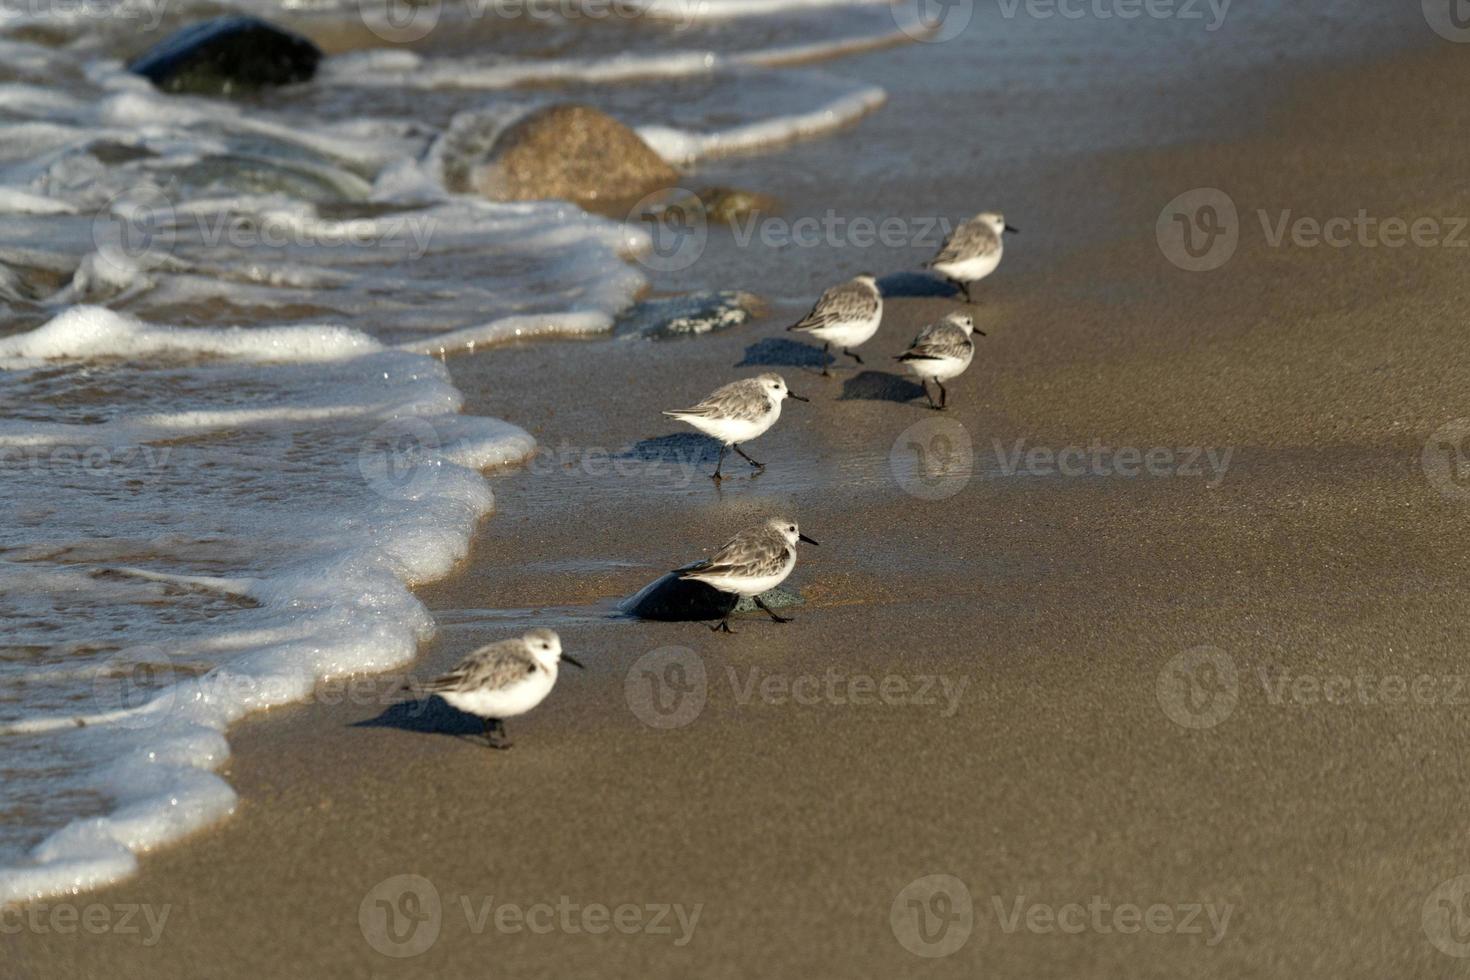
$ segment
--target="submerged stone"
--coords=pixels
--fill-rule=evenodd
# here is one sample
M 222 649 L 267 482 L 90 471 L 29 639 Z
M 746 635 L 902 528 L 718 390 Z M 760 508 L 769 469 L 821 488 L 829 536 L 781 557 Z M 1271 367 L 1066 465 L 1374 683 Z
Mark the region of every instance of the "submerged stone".
M 620 318 L 615 331 L 622 336 L 637 336 L 658 340 L 692 336 L 720 331 L 743 324 L 761 313 L 763 305 L 759 298 L 744 291 L 725 290 L 700 292 L 681 296 L 648 300 L 636 305 Z
M 218 95 L 307 81 L 313 77 L 323 53 L 311 41 L 258 18 L 246 16 L 223 16 L 191 25 L 170 35 L 129 64 L 128 70 L 148 78 L 157 88 L 170 93 Z

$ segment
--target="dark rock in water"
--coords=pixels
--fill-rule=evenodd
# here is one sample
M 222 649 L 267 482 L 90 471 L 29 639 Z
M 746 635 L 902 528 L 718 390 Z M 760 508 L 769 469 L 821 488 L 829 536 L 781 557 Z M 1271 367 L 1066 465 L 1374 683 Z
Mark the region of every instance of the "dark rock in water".
M 691 336 L 724 330 L 744 323 L 761 314 L 764 305 L 758 297 L 743 291 L 726 290 L 644 301 L 636 305 L 620 318 L 615 331 L 621 336 L 639 336 L 656 340 Z
M 557 104 L 532 111 L 500 132 L 484 161 L 474 168 L 471 184 L 487 199 L 498 201 L 562 199 L 578 203 L 627 199 L 675 183 L 678 175 L 672 167 L 627 126 L 597 109 L 577 104 Z
M 704 217 L 709 221 L 735 225 L 760 214 L 774 212 L 777 208 L 775 200 L 767 195 L 727 187 L 714 187 L 699 191 L 698 196 L 704 207 Z
M 709 621 L 721 619 L 733 612 L 746 612 L 757 608 L 752 600 L 721 592 L 701 582 L 680 579 L 676 572 L 670 572 L 646 586 L 636 594 L 620 603 L 620 610 L 625 614 L 648 619 L 668 621 Z M 801 598 L 789 590 L 777 588 L 764 593 L 760 598 L 772 609 L 801 604 Z
M 130 71 L 148 78 L 157 88 L 170 93 L 220 95 L 306 81 L 313 77 L 323 53 L 311 41 L 252 16 L 225 16 L 198 23 L 175 32 L 129 64 Z

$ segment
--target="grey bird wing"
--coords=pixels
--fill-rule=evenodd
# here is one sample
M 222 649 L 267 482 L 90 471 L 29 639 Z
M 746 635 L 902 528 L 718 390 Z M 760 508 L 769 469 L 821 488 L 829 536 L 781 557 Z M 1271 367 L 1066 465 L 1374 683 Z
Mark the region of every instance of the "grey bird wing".
M 946 323 L 929 325 L 919 334 L 909 348 L 895 359 L 902 361 L 923 360 L 935 360 L 947 358 L 963 358 L 966 352 L 973 350 L 973 341 L 962 328 Z
M 850 281 L 833 287 L 824 292 L 811 311 L 799 322 L 789 327 L 788 331 L 809 331 L 839 323 L 869 318 L 877 312 L 879 300 L 874 291 L 861 282 Z
M 1001 249 L 1001 240 L 989 226 L 973 219 L 963 223 L 954 230 L 933 259 L 926 263 L 927 266 L 982 257 Z
M 787 542 L 762 528 L 742 531 L 719 549 L 711 558 L 677 570 L 681 578 L 697 578 L 707 576 L 761 577 L 779 572 L 787 561 Z
M 538 669 L 536 662 L 524 649 L 519 640 L 507 640 L 488 645 L 472 652 L 450 671 L 425 683 L 420 690 L 428 693 L 501 688 L 528 677 Z
M 743 379 L 721 387 L 697 404 L 687 409 L 663 412 L 665 416 L 676 417 L 730 418 L 755 422 L 766 415 L 769 403 L 761 387 L 759 379 Z

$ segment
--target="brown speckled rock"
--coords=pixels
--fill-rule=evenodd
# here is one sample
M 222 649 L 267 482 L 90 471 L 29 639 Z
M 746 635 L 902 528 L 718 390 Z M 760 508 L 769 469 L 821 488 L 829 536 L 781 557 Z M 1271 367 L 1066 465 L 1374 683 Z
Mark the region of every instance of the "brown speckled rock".
M 678 174 L 630 128 L 596 109 L 572 103 L 539 109 L 510 125 L 496 140 L 486 159 L 474 168 L 472 179 L 475 189 L 488 199 L 501 201 L 559 198 L 581 203 L 631 198 L 677 182 Z

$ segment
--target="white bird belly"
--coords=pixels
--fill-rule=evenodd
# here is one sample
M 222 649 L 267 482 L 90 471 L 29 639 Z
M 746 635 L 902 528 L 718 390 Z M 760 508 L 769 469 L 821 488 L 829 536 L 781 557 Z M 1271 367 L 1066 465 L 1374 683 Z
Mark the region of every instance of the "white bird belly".
M 728 576 L 700 577 L 699 580 L 723 592 L 747 596 L 756 596 L 780 585 L 789 575 L 794 563 L 779 573 L 753 578 L 734 577 Z
M 509 686 L 500 689 L 451 692 L 441 692 L 443 699 L 457 709 L 484 718 L 504 719 L 524 714 L 542 702 L 550 692 L 555 681 L 545 670 L 538 670 L 530 676 Z
M 968 283 L 981 280 L 995 271 L 1001 261 L 1001 252 L 996 252 L 988 255 L 951 262 L 937 263 L 932 267 L 951 280 Z
M 823 341 L 843 347 L 855 347 L 867 342 L 876 334 L 881 322 L 881 311 L 872 317 L 861 321 L 852 321 L 818 328 L 808 331 L 814 336 Z
M 935 359 L 913 360 L 905 362 L 913 374 L 925 380 L 937 379 L 943 381 L 957 376 L 965 371 L 971 362 L 973 355 L 964 358 L 948 357 Z
M 680 416 L 681 420 L 727 445 L 746 442 L 759 436 L 768 430 L 779 417 L 779 409 L 756 421 L 747 420 L 690 416 Z

